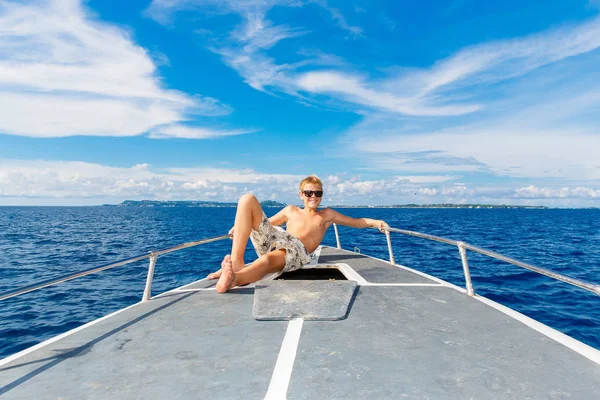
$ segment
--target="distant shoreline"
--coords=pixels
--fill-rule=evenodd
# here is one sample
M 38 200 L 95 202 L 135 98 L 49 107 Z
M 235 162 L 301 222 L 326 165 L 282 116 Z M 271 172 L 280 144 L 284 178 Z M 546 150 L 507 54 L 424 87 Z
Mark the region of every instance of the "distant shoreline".
M 429 204 L 425 205 L 411 204 L 387 205 L 327 205 L 327 207 L 336 208 L 406 208 L 417 209 L 434 208 L 485 209 L 550 209 L 554 207 L 541 206 L 519 205 L 470 204 L 460 204 L 443 203 L 439 204 Z M 145 200 L 137 201 L 131 200 L 127 200 L 119 204 L 113 205 L 108 204 L 102 205 L 108 207 L 133 207 L 146 208 L 150 207 L 171 208 L 187 208 L 210 207 L 236 207 L 238 203 L 226 202 L 200 201 L 167 201 Z M 276 207 L 281 208 L 287 206 L 287 204 L 269 200 L 260 203 L 264 207 Z
M 354 208 L 367 209 L 519 209 L 556 210 L 600 210 L 600 207 L 563 207 L 541 206 L 513 205 L 496 205 L 474 204 L 445 204 L 415 205 L 407 204 L 405 205 L 325 205 L 319 208 L 348 209 Z M 124 206 L 120 204 L 77 205 L 0 205 L 0 208 L 9 208 L 13 207 L 26 208 L 41 208 L 45 207 L 56 208 L 83 208 L 88 207 L 95 208 L 99 207 L 108 208 L 118 208 L 122 207 L 133 208 L 234 208 L 238 205 L 235 203 L 215 203 L 213 204 L 191 205 L 132 205 Z M 263 204 L 262 208 L 284 208 L 287 204 L 280 203 L 283 205 L 273 205 Z M 293 204 L 297 206 L 302 207 L 300 204 Z
M 554 209 L 575 209 L 599 210 L 600 207 L 560 207 L 528 205 L 488 204 L 465 204 L 439 203 L 437 204 L 406 204 L 384 205 L 351 205 L 329 204 L 323 205 L 323 207 L 346 209 L 352 208 L 371 209 L 481 209 L 541 209 L 545 210 Z M 169 201 L 147 200 L 126 200 L 118 204 L 76 205 L 0 205 L 0 207 L 96 207 L 119 208 L 123 207 L 132 208 L 233 208 L 237 207 L 237 202 L 195 201 Z M 289 204 L 270 200 L 261 202 L 262 208 L 283 208 Z M 301 204 L 292 204 L 301 207 Z

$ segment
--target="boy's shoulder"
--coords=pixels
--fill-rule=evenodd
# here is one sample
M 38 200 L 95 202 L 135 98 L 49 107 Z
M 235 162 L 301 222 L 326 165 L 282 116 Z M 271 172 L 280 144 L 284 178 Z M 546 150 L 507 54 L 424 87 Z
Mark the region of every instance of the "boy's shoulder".
M 287 214 L 300 212 L 302 210 L 300 207 L 293 205 L 289 205 L 284 208 L 284 209 Z
M 328 207 L 326 208 L 319 209 L 319 211 L 323 216 L 328 217 L 332 216 L 332 215 L 337 212 L 333 209 Z

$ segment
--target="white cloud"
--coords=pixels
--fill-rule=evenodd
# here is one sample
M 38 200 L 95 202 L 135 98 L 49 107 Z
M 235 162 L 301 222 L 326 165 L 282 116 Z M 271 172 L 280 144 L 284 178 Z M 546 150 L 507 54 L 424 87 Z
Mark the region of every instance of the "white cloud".
M 285 26 L 276 26 L 266 19 L 267 11 L 276 5 L 297 5 L 289 2 L 256 2 L 228 1 L 225 8 L 242 16 L 244 22 L 233 31 L 234 45 L 217 48 L 227 64 L 233 68 L 253 87 L 259 90 L 273 89 L 297 96 L 303 101 L 320 101 L 327 96 L 364 115 L 364 120 L 348 131 L 343 141 L 351 158 L 364 160 L 365 169 L 394 173 L 442 175 L 461 173 L 483 173 L 493 179 L 496 175 L 517 178 L 560 178 L 566 183 L 572 181 L 595 181 L 600 179 L 600 165 L 595 149 L 600 148 L 597 110 L 600 105 L 600 93 L 597 50 L 600 46 L 600 18 L 596 17 L 582 23 L 565 25 L 522 37 L 477 44 L 465 48 L 427 68 L 392 68 L 387 78 L 373 79 L 364 73 L 350 73 L 347 63 L 334 62 L 327 67 L 312 60 L 303 60 L 293 64 L 280 64 L 262 50 L 273 46 L 282 40 L 306 32 Z M 168 1 L 169 9 L 193 3 Z M 320 1 L 319 5 L 327 10 L 327 3 Z M 164 0 L 152 4 L 167 4 Z
M 586 23 L 552 30 L 522 38 L 486 43 L 469 47 L 446 59 L 438 62 L 428 69 L 406 70 L 394 76 L 381 80 L 371 80 L 367 77 L 352 76 L 338 71 L 312 71 L 298 76 L 297 84 L 300 89 L 312 93 L 324 93 L 338 97 L 342 100 L 381 110 L 416 116 L 447 116 L 468 114 L 480 110 L 486 106 L 483 102 L 468 99 L 480 94 L 485 84 L 516 78 L 540 67 L 595 50 L 600 47 L 600 18 L 596 18 Z
M 394 177 L 397 181 L 417 184 L 428 183 L 439 183 L 454 180 L 460 177 L 458 176 L 447 176 L 425 175 L 419 176 L 398 176 Z
M 255 28 L 249 30 L 250 36 L 253 36 L 262 29 L 265 21 L 265 16 L 269 10 L 277 6 L 282 7 L 301 7 L 307 4 L 314 4 L 326 10 L 339 28 L 348 32 L 356 36 L 361 36 L 363 31 L 360 27 L 350 25 L 339 9 L 329 6 L 327 0 L 309 0 L 305 1 L 299 0 L 153 0 L 145 13 L 158 22 L 165 24 L 171 23 L 172 18 L 172 14 L 181 11 L 190 11 L 195 10 L 204 12 L 208 14 L 226 14 L 233 13 L 241 15 L 247 20 L 248 26 Z
M 370 107 L 404 114 L 424 116 L 457 115 L 473 112 L 479 109 L 479 105 L 442 105 L 430 106 L 414 97 L 407 97 L 375 89 L 367 88 L 368 83 L 364 83 L 361 79 L 341 73 L 332 71 L 308 72 L 300 76 L 297 82 L 298 89 L 314 93 L 324 93 L 341 95 L 343 100 Z
M 254 184 L 262 182 L 267 183 L 284 184 L 293 185 L 295 188 L 304 176 L 289 174 L 271 174 L 259 173 L 251 169 L 229 169 L 206 167 L 200 168 L 170 168 L 169 172 L 176 175 L 186 177 L 186 179 L 199 180 L 217 180 L 225 183 L 250 184 Z
M 542 199 L 561 198 L 559 199 L 570 198 L 600 199 L 600 189 L 594 189 L 586 187 L 578 187 L 572 188 L 568 187 L 554 188 L 542 188 L 532 185 L 520 188 L 515 191 L 516 197 L 525 198 Z
M 487 43 L 470 47 L 460 51 L 455 55 L 435 65 L 430 71 L 412 73 L 405 76 L 406 81 L 420 81 L 420 95 L 469 79 L 465 84 L 470 85 L 487 81 L 497 81 L 518 76 L 545 65 L 570 57 L 589 52 L 600 47 L 600 18 L 596 18 L 585 23 L 559 28 L 520 38 Z
M 483 109 L 487 106 L 481 98 L 487 95 L 487 84 L 518 77 L 546 65 L 592 51 L 600 46 L 600 17 L 577 25 L 569 25 L 520 38 L 503 40 L 470 46 L 445 59 L 439 61 L 428 68 L 406 69 L 382 79 L 373 79 L 365 74 L 352 74 L 339 69 L 322 69 L 323 65 L 312 59 L 301 59 L 295 62 L 279 63 L 264 51 L 283 40 L 309 33 L 303 29 L 274 24 L 266 18 L 267 12 L 275 6 L 300 6 L 304 3 L 293 1 L 249 1 L 233 0 L 225 1 L 155 0 L 149 8 L 149 13 L 159 20 L 165 15 L 181 10 L 194 10 L 202 12 L 237 13 L 244 21 L 231 32 L 228 43 L 211 45 L 211 49 L 222 56 L 225 63 L 238 72 L 250 86 L 260 91 L 274 90 L 297 96 L 302 101 L 321 101 L 316 95 L 325 95 L 342 102 L 352 110 L 360 111 L 364 108 L 415 116 L 452 116 L 469 114 Z M 327 10 L 338 27 L 359 36 L 363 33 L 360 28 L 349 25 L 339 10 L 330 7 L 325 0 L 314 0 L 309 2 Z M 333 63 L 329 66 L 340 68 L 340 63 Z M 310 70 L 301 73 L 300 68 Z
M 332 19 L 336 22 L 336 26 L 350 33 L 355 37 L 363 37 L 363 29 L 357 26 L 353 26 L 349 24 L 339 9 L 329 6 L 327 0 L 312 0 L 310 1 L 318 5 L 328 11 Z
M 451 187 L 447 187 L 441 190 L 441 194 L 445 196 L 463 196 L 467 194 L 468 190 L 466 186 L 455 186 Z
M 532 74 L 511 86 L 504 86 L 510 96 L 499 101 L 490 101 L 491 109 L 483 115 L 465 117 L 459 120 L 406 118 L 401 119 L 392 115 L 369 115 L 360 123 L 348 130 L 342 142 L 351 148 L 348 157 L 361 157 L 370 168 L 415 173 L 479 172 L 516 178 L 558 178 L 567 184 L 584 180 L 591 181 L 600 180 L 600 160 L 597 155 L 600 144 L 597 109 L 600 105 L 600 70 L 581 71 L 581 64 L 598 63 L 593 59 L 562 63 L 559 68 L 546 69 L 544 73 Z
M 339 10 L 328 5 L 327 0 L 310 0 L 306 2 L 291 0 L 228 0 L 224 1 L 212 0 L 154 0 L 145 12 L 157 21 L 164 24 L 170 23 L 174 13 L 181 11 L 194 11 L 209 14 L 238 14 L 242 19 L 241 23 L 231 29 L 225 40 L 215 40 L 208 46 L 210 50 L 222 56 L 223 61 L 243 78 L 247 84 L 257 90 L 266 91 L 270 88 L 302 98 L 296 85 L 298 68 L 314 65 L 340 65 L 340 57 L 321 54 L 317 57 L 304 58 L 292 63 L 279 63 L 265 52 L 283 40 L 309 34 L 309 30 L 299 27 L 291 27 L 287 25 L 276 25 L 267 18 L 267 14 L 273 7 L 284 7 L 293 8 L 313 4 L 327 11 L 338 28 L 350 33 L 352 37 L 362 37 L 362 28 L 350 25 Z M 297 55 L 305 55 L 303 49 L 299 48 Z
M 175 138 L 194 139 L 204 139 L 215 138 L 245 134 L 256 132 L 256 130 L 219 130 L 200 127 L 192 127 L 180 125 L 170 125 L 156 128 L 150 131 L 149 137 L 157 139 Z
M 75 0 L 50 0 L 31 2 L 0 1 L 0 132 L 35 137 L 54 137 L 76 135 L 130 136 L 145 132 L 153 127 L 185 120 L 191 115 L 217 116 L 231 113 L 231 108 L 210 97 L 191 96 L 181 92 L 164 88 L 157 74 L 156 67 L 149 52 L 134 43 L 129 33 L 122 29 L 95 19 Z
M 116 167 L 80 162 L 0 159 L 0 204 L 86 204 L 117 203 L 127 199 L 186 200 L 209 200 L 235 202 L 242 193 L 252 192 L 261 200 L 272 199 L 293 204 L 300 204 L 297 194 L 299 181 L 305 176 L 283 173 L 267 174 L 248 169 L 208 168 L 204 167 L 156 169 L 148 164 L 138 164 L 131 167 Z M 390 204 L 454 202 L 459 203 L 471 203 L 520 204 L 524 203 L 572 206 L 595 205 L 600 197 L 600 188 L 581 186 L 542 187 L 533 185 L 510 188 L 452 184 L 452 176 L 399 176 L 388 179 L 367 180 L 343 175 L 331 175 L 324 178 L 325 204 Z
M 206 199 L 216 197 L 221 201 L 234 201 L 247 190 L 252 191 L 264 198 L 270 198 L 274 193 L 277 197 L 284 193 L 295 193 L 297 184 L 303 177 L 294 175 L 278 174 L 263 174 L 249 169 L 243 170 L 212 168 L 174 168 L 163 170 L 153 170 L 149 164 L 138 164 L 131 167 L 116 167 L 80 162 L 29 160 L 28 161 L 2 159 L 0 163 L 0 198 L 9 203 L 11 198 L 65 199 L 76 204 L 81 200 L 88 198 L 103 199 L 109 203 L 129 199 L 148 199 L 169 200 Z
M 364 139 L 356 142 L 355 147 L 356 151 L 369 152 L 374 154 L 370 162 L 373 168 L 424 172 L 473 171 L 491 172 L 495 174 L 514 177 L 559 178 L 595 180 L 600 178 L 600 163 L 597 155 L 600 148 L 600 135 L 574 131 L 550 131 L 489 129 L 485 131 L 464 131 L 458 129 L 431 133 L 409 134 L 373 139 Z M 432 157 L 431 151 L 439 152 L 447 157 Z M 375 155 L 376 153 L 400 153 L 393 156 Z M 456 165 L 446 164 L 453 159 L 459 160 Z M 480 163 L 467 162 L 473 158 Z

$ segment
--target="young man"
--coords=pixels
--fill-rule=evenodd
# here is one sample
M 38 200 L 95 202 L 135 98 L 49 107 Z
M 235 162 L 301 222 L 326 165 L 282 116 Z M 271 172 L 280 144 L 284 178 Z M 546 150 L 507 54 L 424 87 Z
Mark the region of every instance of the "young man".
M 318 209 L 323 193 L 323 184 L 317 176 L 309 176 L 301 181 L 299 194 L 304 203 L 304 208 L 288 206 L 270 218 L 266 217 L 257 198 L 250 194 L 243 195 L 240 199 L 237 208 L 234 226 L 230 231 L 233 236 L 231 254 L 225 256 L 219 271 L 208 275 L 207 279 L 219 279 L 216 286 L 217 292 L 223 293 L 234 287 L 258 281 L 268 273 L 300 269 L 310 261 L 310 255 L 320 244 L 327 230 L 333 223 L 358 228 L 372 227 L 384 232 L 388 226 L 384 221 L 365 218 L 354 218 L 343 215 L 331 209 Z M 249 237 L 259 257 L 247 267 L 244 263 L 244 253 Z M 279 226 L 286 222 L 286 231 Z

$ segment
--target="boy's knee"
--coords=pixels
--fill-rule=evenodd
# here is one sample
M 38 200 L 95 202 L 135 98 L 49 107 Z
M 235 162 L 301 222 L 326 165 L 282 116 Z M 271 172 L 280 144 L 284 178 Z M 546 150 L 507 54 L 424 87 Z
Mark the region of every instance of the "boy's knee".
M 285 266 L 285 262 L 286 250 L 284 249 L 280 249 L 271 252 L 265 255 L 265 256 L 270 267 L 275 269 L 282 270 Z
M 249 193 L 248 193 L 241 196 L 238 202 L 238 204 L 246 204 L 252 202 L 258 202 L 258 200 L 253 194 Z

